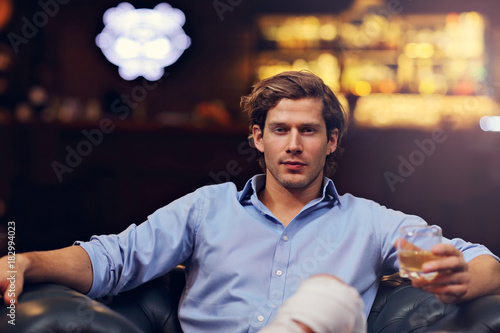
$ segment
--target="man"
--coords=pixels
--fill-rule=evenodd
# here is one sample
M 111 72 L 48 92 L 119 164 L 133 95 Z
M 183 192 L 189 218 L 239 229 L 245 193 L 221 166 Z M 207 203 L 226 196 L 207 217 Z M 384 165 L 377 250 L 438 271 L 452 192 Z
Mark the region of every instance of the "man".
M 373 303 L 381 275 L 397 271 L 397 256 L 394 244 L 401 225 L 426 224 L 422 219 L 385 208 L 373 202 L 347 194 L 340 196 L 328 176 L 334 171 L 345 124 L 341 105 L 330 89 L 316 76 L 308 72 L 286 72 L 260 82 L 249 96 L 242 98 L 242 108 L 249 113 L 251 121 L 250 143 L 260 152 L 265 174 L 254 176 L 240 192 L 230 183 L 203 187 L 154 212 L 143 224 L 131 226 L 118 235 L 92 237 L 91 242 L 77 242 L 75 246 L 53 251 L 17 255 L 18 287 L 20 291 L 23 281 L 49 281 L 62 283 L 94 297 L 128 290 L 165 273 L 180 263 L 186 263 L 187 279 L 179 310 L 181 324 L 185 332 L 211 331 L 216 332 L 257 332 L 270 323 L 283 303 L 311 276 L 326 274 L 334 276 L 356 289 L 363 299 L 365 316 Z M 435 294 L 442 301 L 460 302 L 491 293 L 500 293 L 500 259 L 483 246 L 466 242 L 460 239 L 447 240 L 432 250 L 443 259 L 427 262 L 424 271 L 440 273 L 432 281 L 414 281 L 414 285 Z M 0 291 L 6 292 L 8 281 L 1 275 Z M 7 260 L 2 258 L 0 274 L 6 274 Z M 7 294 L 4 302 L 10 302 Z

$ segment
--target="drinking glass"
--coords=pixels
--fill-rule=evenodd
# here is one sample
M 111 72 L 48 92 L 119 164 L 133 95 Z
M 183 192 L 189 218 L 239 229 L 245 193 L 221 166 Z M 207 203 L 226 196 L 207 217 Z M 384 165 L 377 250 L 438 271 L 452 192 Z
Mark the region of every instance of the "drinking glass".
M 399 273 L 401 277 L 413 279 L 425 278 L 429 280 L 433 278 L 437 275 L 437 272 L 432 272 L 426 273 L 422 272 L 422 266 L 425 262 L 437 259 L 438 257 L 431 252 L 432 247 L 437 244 L 441 243 L 442 239 L 442 231 L 438 226 L 416 225 L 411 225 L 400 228 L 399 238 L 397 242 L 397 248 L 400 268 Z

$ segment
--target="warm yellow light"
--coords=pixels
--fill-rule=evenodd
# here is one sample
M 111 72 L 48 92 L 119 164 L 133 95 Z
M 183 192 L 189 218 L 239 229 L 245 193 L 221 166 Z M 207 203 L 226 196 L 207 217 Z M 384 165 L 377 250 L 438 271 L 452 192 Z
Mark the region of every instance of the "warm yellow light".
M 323 80 L 332 90 L 337 91 L 341 88 L 339 86 L 340 70 L 338 60 L 334 55 L 324 52 L 315 57 L 307 58 L 300 58 L 296 59 L 291 62 L 279 59 L 273 59 L 273 55 L 269 54 L 264 56 L 259 60 L 260 64 L 257 69 L 258 79 L 261 80 L 269 77 L 284 71 L 293 70 L 301 70 L 306 69 L 320 76 Z
M 377 93 L 388 94 L 400 92 L 427 95 L 459 94 L 464 95 L 481 95 L 492 94 L 483 86 L 486 79 L 485 65 L 488 59 L 485 53 L 484 34 L 486 21 L 480 13 L 472 12 L 443 14 L 407 15 L 395 15 L 388 17 L 368 12 L 363 17 L 351 18 L 326 14 L 316 15 L 264 15 L 266 19 L 259 20 L 259 25 L 266 37 L 274 36 L 278 41 L 277 50 L 258 52 L 264 55 L 258 65 L 268 68 L 260 68 L 258 73 L 275 73 L 279 70 L 294 70 L 307 69 L 320 75 L 329 86 L 359 96 L 367 96 Z M 338 52 L 342 57 L 336 58 L 330 44 L 324 42 L 337 40 L 346 50 Z M 301 50 L 293 53 L 281 50 L 285 48 Z M 421 121 L 431 118 L 422 117 Z
M 292 69 L 296 71 L 305 70 L 303 69 L 308 69 L 308 62 L 304 59 L 298 59 L 294 61 L 292 65 Z
M 307 16 L 309 17 L 304 18 L 302 24 L 296 27 L 301 33 L 302 37 L 307 40 L 314 40 L 318 39 L 319 21 L 316 17 L 312 16 Z
M 277 34 L 278 36 L 278 27 L 274 26 L 270 26 L 262 29 L 262 33 L 264 38 L 270 41 L 277 41 L 278 39 Z
M 365 81 L 359 81 L 355 83 L 352 89 L 352 93 L 355 95 L 360 96 L 366 96 L 370 94 L 372 89 L 372 88 L 369 82 Z
M 417 44 L 415 43 L 409 43 L 405 45 L 404 51 L 405 55 L 409 58 L 417 58 Z
M 383 80 L 382 80 L 379 85 L 379 89 L 381 93 L 386 93 L 390 94 L 395 92 L 397 88 L 397 87 L 396 83 L 393 80 L 387 79 Z
M 434 80 L 430 79 L 425 79 L 421 81 L 419 85 L 419 92 L 422 94 L 431 94 L 435 93 L 435 85 Z
M 407 43 L 404 50 L 406 56 L 410 58 L 431 58 L 434 54 L 434 47 L 432 44 L 428 43 Z
M 276 38 L 279 42 L 287 41 L 292 39 L 293 35 L 293 31 L 292 30 L 289 26 L 285 25 L 284 26 L 280 26 L 277 31 Z
M 436 94 L 445 95 L 448 91 L 449 87 L 448 86 L 447 79 L 444 75 L 435 73 L 433 76 L 435 86 L 435 90 L 434 93 Z
M 415 128 L 431 130 L 443 125 L 441 123 L 445 121 L 454 129 L 476 127 L 478 122 L 482 117 L 500 115 L 500 109 L 497 103 L 489 97 L 483 96 L 454 96 L 432 95 L 402 94 L 370 94 L 369 96 L 359 97 L 354 112 L 354 119 L 359 126 L 382 128 Z
M 335 39 L 337 35 L 337 30 L 334 24 L 330 23 L 328 23 L 323 25 L 322 25 L 319 30 L 319 37 L 324 40 L 331 41 Z
M 451 59 L 448 64 L 447 63 L 444 67 L 444 72 L 447 77 L 454 80 L 458 79 L 464 75 L 467 69 L 468 65 L 468 64 L 467 60 L 463 59 Z
M 401 54 L 398 58 L 398 66 L 397 75 L 398 83 L 401 85 L 411 82 L 412 79 L 414 74 L 414 61 L 413 59 L 408 57 L 404 54 Z
M 318 58 L 318 64 L 320 64 L 322 66 L 337 66 L 338 64 L 337 58 L 331 54 L 329 53 L 322 53 Z
M 480 26 L 484 25 L 484 21 L 483 17 L 477 12 L 473 11 L 471 12 L 469 12 L 465 13 L 465 17 L 467 21 L 471 22 L 471 24 L 479 25 Z
M 431 58 L 434 54 L 434 46 L 428 43 L 420 43 L 418 53 L 419 51 L 419 56 L 422 58 Z

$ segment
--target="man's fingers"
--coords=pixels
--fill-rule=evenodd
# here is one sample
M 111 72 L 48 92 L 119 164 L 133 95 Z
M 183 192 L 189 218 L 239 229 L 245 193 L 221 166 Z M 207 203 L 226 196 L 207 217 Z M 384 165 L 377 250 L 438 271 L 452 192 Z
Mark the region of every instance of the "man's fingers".
M 12 303 L 17 304 L 18 300 L 18 296 L 22 293 L 23 285 L 24 280 L 22 274 L 18 275 L 16 275 L 8 279 L 7 278 L 8 283 L 4 292 L 3 299 L 4 297 L 4 303 L 7 305 L 14 304 Z
M 13 298 L 14 300 L 14 301 L 17 305 L 17 299 L 11 297 L 7 294 L 9 293 L 8 290 L 6 290 L 3 296 L 4 303 L 8 306 L 8 305 L 12 304 L 11 301 Z
M 441 258 L 429 261 L 423 264 L 422 268 L 423 272 L 446 271 L 448 270 L 457 272 L 467 270 L 467 265 L 463 257 L 462 253 L 451 244 L 437 244 L 432 248 L 432 252 L 437 256 Z
M 440 256 L 461 256 L 462 254 L 458 249 L 453 246 L 454 245 L 441 243 L 433 246 L 432 251 L 435 255 Z
M 448 270 L 456 272 L 463 271 L 467 270 L 467 265 L 465 261 L 462 256 L 448 256 L 440 259 L 429 261 L 423 264 L 422 271 L 426 273 L 437 271 L 446 271 Z
M 441 272 L 435 276 L 432 280 L 420 279 L 415 279 L 411 281 L 413 286 L 425 289 L 426 287 L 435 286 L 433 287 L 440 286 L 460 285 L 459 284 L 465 285 L 469 283 L 469 275 L 465 272 Z
M 419 283 L 417 281 L 416 285 L 425 291 L 434 294 L 441 301 L 445 303 L 451 303 L 462 296 L 467 292 L 467 288 L 469 280 L 469 275 L 466 273 L 451 274 L 441 273 L 433 279 L 431 283 L 427 284 L 418 285 Z

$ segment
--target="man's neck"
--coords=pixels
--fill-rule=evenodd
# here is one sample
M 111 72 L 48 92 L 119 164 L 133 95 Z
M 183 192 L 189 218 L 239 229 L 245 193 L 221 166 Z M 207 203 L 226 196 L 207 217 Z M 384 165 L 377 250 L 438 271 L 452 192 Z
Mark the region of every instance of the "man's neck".
M 270 177 L 266 177 L 266 184 L 264 189 L 258 193 L 259 200 L 272 212 L 274 216 L 278 218 L 286 227 L 295 216 L 301 211 L 304 206 L 312 200 L 319 197 L 322 191 L 322 177 L 318 179 L 308 187 L 303 189 L 289 189 L 284 187 L 280 184 Z

